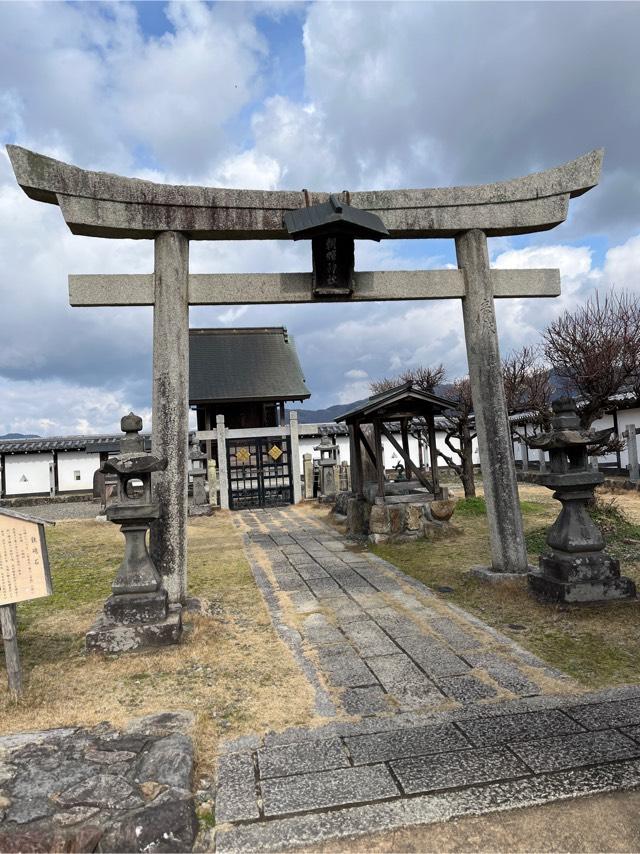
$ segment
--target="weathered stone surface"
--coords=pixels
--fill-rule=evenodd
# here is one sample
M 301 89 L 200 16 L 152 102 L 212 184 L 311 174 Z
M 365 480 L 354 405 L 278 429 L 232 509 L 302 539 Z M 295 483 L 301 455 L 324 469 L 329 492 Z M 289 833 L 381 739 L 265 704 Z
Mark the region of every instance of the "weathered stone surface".
M 165 736 L 177 732 L 188 734 L 192 731 L 195 724 L 195 715 L 188 711 L 173 711 L 142 716 L 144 717 L 132 719 L 125 728 L 125 732 L 132 735 L 153 736 Z M 119 737 L 119 743 L 123 744 L 123 740 Z
M 636 724 L 640 724 L 640 698 L 631 698 L 599 704 L 578 705 L 567 708 L 567 713 L 580 724 L 588 729 L 599 729 L 607 727 L 616 727 Z
M 198 825 L 193 798 L 189 791 L 170 788 L 158 796 L 155 800 L 123 818 L 114 820 L 107 828 L 98 848 L 100 852 L 167 852 L 191 852 L 197 833 Z
M 141 806 L 143 801 L 134 788 L 125 780 L 112 774 L 97 774 L 78 783 L 57 795 L 55 800 L 64 807 L 83 806 L 94 806 L 109 809 L 130 809 Z
M 100 615 L 86 636 L 86 647 L 88 651 L 95 652 L 120 653 L 148 647 L 152 647 L 178 643 L 181 637 L 182 629 L 181 607 L 177 605 L 171 607 L 165 620 L 156 622 L 123 624 L 109 621 L 105 614 Z
M 233 190 L 158 184 L 81 169 L 11 144 L 8 151 L 18 182 L 28 195 L 60 206 L 66 221 L 74 233 L 111 237 L 154 237 L 157 232 L 168 228 L 188 232 L 193 239 L 219 239 L 225 235 L 244 238 L 289 237 L 282 221 L 285 211 L 305 206 L 304 194 L 290 191 Z M 352 205 L 376 212 L 393 236 L 451 236 L 471 228 L 481 228 L 490 236 L 506 235 L 555 225 L 566 217 L 569 197 L 581 193 L 597 184 L 602 162 L 602 151 L 595 151 L 559 167 L 508 181 L 478 186 L 402 191 L 361 191 L 351 195 Z M 328 193 L 312 193 L 309 198 L 309 204 L 327 202 Z
M 321 648 L 318 653 L 321 668 L 325 671 L 330 682 L 337 687 L 362 687 L 377 684 L 374 676 L 363 660 L 357 656 L 351 647 L 341 647 L 337 645 Z
M 143 751 L 134 769 L 133 776 L 137 783 L 150 782 L 155 782 L 176 788 L 189 790 L 191 788 L 194 763 L 193 746 L 190 738 L 180 733 L 176 733 L 155 742 Z
M 475 667 L 482 668 L 502 687 L 520 696 L 534 696 L 541 693 L 540 687 L 525 675 L 513 662 L 502 656 L 495 653 L 477 653 L 471 652 L 466 654 L 466 659 Z
M 567 735 L 533 741 L 511 744 L 511 748 L 534 772 L 551 771 L 625 759 L 640 757 L 640 745 L 626 736 L 614 731 L 599 731 Z
M 450 519 L 454 512 L 455 508 L 455 501 L 449 500 L 435 500 L 430 503 L 429 508 L 431 516 L 438 521 L 446 521 Z
M 272 816 L 350 804 L 374 801 L 396 796 L 399 792 L 388 770 L 383 766 L 366 766 L 357 768 L 347 768 L 312 774 L 305 774 L 294 777 L 276 778 L 264 781 L 261 785 L 264 803 L 265 816 Z
M 369 518 L 369 530 L 370 534 L 385 534 L 387 535 L 391 533 L 391 522 L 389 514 L 389 509 L 387 505 L 379 505 L 375 504 L 371 506 L 371 512 Z
M 387 655 L 367 658 L 367 664 L 386 689 L 393 692 L 395 688 L 409 684 L 431 684 L 427 678 L 411 660 L 408 656 L 400 653 L 394 655 Z
M 461 750 L 453 753 L 441 754 L 392 761 L 391 766 L 406 793 L 411 794 L 470 785 L 498 780 L 505 780 L 530 773 L 528 768 L 506 749 L 486 749 L 484 750 Z
M 359 622 L 350 623 L 344 627 L 344 631 L 348 638 L 356 647 L 362 656 L 368 657 L 373 656 L 395 654 L 399 652 L 398 648 L 388 636 L 372 621 L 357 621 Z
M 390 698 L 379 686 L 373 686 L 362 688 L 348 688 L 343 691 L 340 698 L 341 704 L 348 715 L 370 715 L 388 710 L 391 706 Z
M 445 646 L 430 638 L 413 634 L 405 637 L 401 636 L 396 638 L 398 644 L 428 675 L 437 679 L 464 674 L 471 669 L 469 665 Z
M 500 743 L 524 741 L 550 736 L 569 734 L 583 730 L 577 723 L 559 710 L 542 710 L 535 712 L 520 714 L 499 716 L 459 721 L 457 725 L 476 746 L 487 746 Z
M 640 783 L 640 763 L 631 761 L 624 763 L 493 783 L 439 794 L 424 795 L 332 811 L 320 816 L 316 813 L 237 827 L 227 830 L 219 829 L 216 839 L 216 850 L 221 852 L 236 851 L 281 851 L 285 849 L 302 850 L 312 845 L 379 832 L 391 832 L 398 829 L 447 821 L 460 817 L 520 808 L 633 787 Z
M 454 619 L 443 617 L 430 620 L 430 625 L 433 631 L 442 636 L 455 652 L 461 652 L 477 648 L 481 645 L 479 639 Z
M 303 621 L 303 632 L 304 636 L 310 643 L 318 645 L 327 644 L 340 643 L 344 644 L 345 640 L 344 635 L 335 626 L 331 625 L 325 616 L 318 613 L 312 614 Z
M 216 821 L 221 822 L 229 822 L 255 819 L 259 818 L 254 769 L 253 761 L 250 754 L 240 753 L 224 755 L 218 759 L 217 768 L 216 803 Z
M 325 740 L 317 740 L 289 745 L 280 747 L 264 748 L 258 751 L 258 762 L 261 779 L 305 773 L 329 770 L 335 768 L 347 767 L 349 763 L 348 758 L 338 738 Z
M 347 745 L 355 765 L 383 762 L 393 759 L 445 752 L 470 747 L 469 743 L 465 737 L 451 725 L 444 725 L 402 730 L 355 737 L 345 739 Z
M 406 515 L 406 508 L 402 505 L 388 505 L 388 511 L 390 530 L 390 534 L 400 534 L 405 529 Z
M 438 679 L 438 684 L 445 694 L 463 704 L 469 704 L 481 699 L 495 696 L 496 692 L 495 688 L 473 675 L 469 674 L 460 676 L 443 679 Z

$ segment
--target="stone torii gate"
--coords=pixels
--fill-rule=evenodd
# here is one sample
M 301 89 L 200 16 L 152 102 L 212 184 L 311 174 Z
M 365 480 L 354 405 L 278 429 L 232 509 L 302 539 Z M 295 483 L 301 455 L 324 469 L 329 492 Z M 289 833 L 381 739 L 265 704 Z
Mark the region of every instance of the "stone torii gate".
M 329 201 L 329 193 L 236 190 L 160 184 L 85 170 L 16 146 L 6 146 L 18 183 L 30 198 L 59 206 L 72 234 L 117 239 L 150 239 L 156 248 L 153 275 L 69 276 L 70 303 L 74 306 L 120 306 L 153 305 L 153 453 L 170 460 L 166 470 L 158 476 L 157 490 L 162 516 L 152 531 L 152 553 L 172 601 L 183 601 L 186 593 L 186 496 L 188 473 L 188 305 L 212 305 L 316 302 L 310 273 L 189 275 L 189 240 L 291 239 L 282 219 L 288 211 Z M 486 237 L 517 235 L 551 229 L 567 219 L 569 201 L 597 185 L 604 153 L 599 149 L 557 168 L 508 181 L 467 187 L 356 192 L 340 196 L 345 202 L 378 215 L 392 238 L 455 238 L 458 269 L 354 273 L 354 293 L 339 298 L 347 301 L 461 298 L 467 352 L 489 524 L 493 571 L 526 573 L 527 560 L 502 380 L 493 298 L 559 296 L 559 270 L 491 270 Z

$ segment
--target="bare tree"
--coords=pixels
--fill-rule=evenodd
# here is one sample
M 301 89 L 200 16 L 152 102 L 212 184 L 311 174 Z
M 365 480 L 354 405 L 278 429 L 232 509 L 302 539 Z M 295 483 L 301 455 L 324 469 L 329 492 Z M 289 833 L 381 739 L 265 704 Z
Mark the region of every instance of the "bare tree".
M 470 417 L 473 411 L 473 404 L 469 377 L 465 377 L 455 380 L 447 396 L 455 401 L 456 409 L 447 410 L 444 414 L 445 428 L 445 443 L 451 454 L 438 450 L 438 454 L 459 477 L 464 489 L 465 497 L 474 497 L 476 493 L 473 460 L 473 440 L 476 434 Z
M 563 380 L 567 391 L 578 396 L 580 402 L 579 413 L 582 426 L 587 428 L 611 407 L 613 397 L 628 385 L 640 392 L 640 302 L 637 296 L 628 292 L 609 292 L 602 301 L 597 293 L 572 312 L 566 312 L 550 324 L 543 335 L 545 355 L 558 377 Z
M 435 388 L 443 382 L 446 374 L 444 366 L 440 364 L 434 367 L 421 367 L 407 369 L 397 376 L 370 382 L 370 388 L 375 395 L 400 385 L 410 382 L 423 391 L 433 392 Z

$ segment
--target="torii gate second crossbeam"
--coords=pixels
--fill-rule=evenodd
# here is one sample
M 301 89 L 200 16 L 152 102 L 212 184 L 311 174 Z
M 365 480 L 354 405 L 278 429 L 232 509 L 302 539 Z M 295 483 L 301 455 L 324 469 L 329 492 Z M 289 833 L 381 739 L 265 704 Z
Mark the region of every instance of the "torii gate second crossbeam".
M 189 240 L 290 239 L 283 220 L 287 211 L 328 201 L 329 193 L 237 190 L 159 184 L 81 169 L 16 146 L 6 147 L 19 185 L 32 199 L 58 205 L 72 233 L 86 236 L 155 240 L 154 273 L 144 276 L 70 276 L 69 287 L 71 305 L 153 305 L 153 448 L 156 455 L 168 457 L 169 464 L 156 483 L 162 516 L 152 532 L 152 552 L 172 601 L 184 601 L 186 594 L 186 496 L 188 472 L 188 304 L 225 304 L 321 302 L 312 292 L 311 274 L 253 275 L 189 275 Z M 553 228 L 566 219 L 569 201 L 597 185 L 604 153 L 600 149 L 554 169 L 503 182 L 467 187 L 357 192 L 344 201 L 378 215 L 392 238 L 455 238 L 458 270 L 356 272 L 354 292 L 345 301 L 461 298 L 464 327 L 490 533 L 493 571 L 504 573 L 526 573 L 527 561 L 501 371 L 493 298 L 558 296 L 561 288 L 558 270 L 490 270 L 486 237 L 525 234 Z

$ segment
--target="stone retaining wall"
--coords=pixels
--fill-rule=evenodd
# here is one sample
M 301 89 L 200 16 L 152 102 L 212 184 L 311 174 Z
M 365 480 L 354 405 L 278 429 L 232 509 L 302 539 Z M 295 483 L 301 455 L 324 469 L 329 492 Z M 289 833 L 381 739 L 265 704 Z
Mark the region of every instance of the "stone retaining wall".
M 346 524 L 347 532 L 352 535 L 368 536 L 370 542 L 375 543 L 406 541 L 429 537 L 440 531 L 446 526 L 454 511 L 455 502 L 448 500 L 426 501 L 418 495 L 415 502 L 383 504 L 370 504 L 364 499 L 359 499 L 351 493 L 340 493 L 336 498 L 333 511 L 336 518 Z

